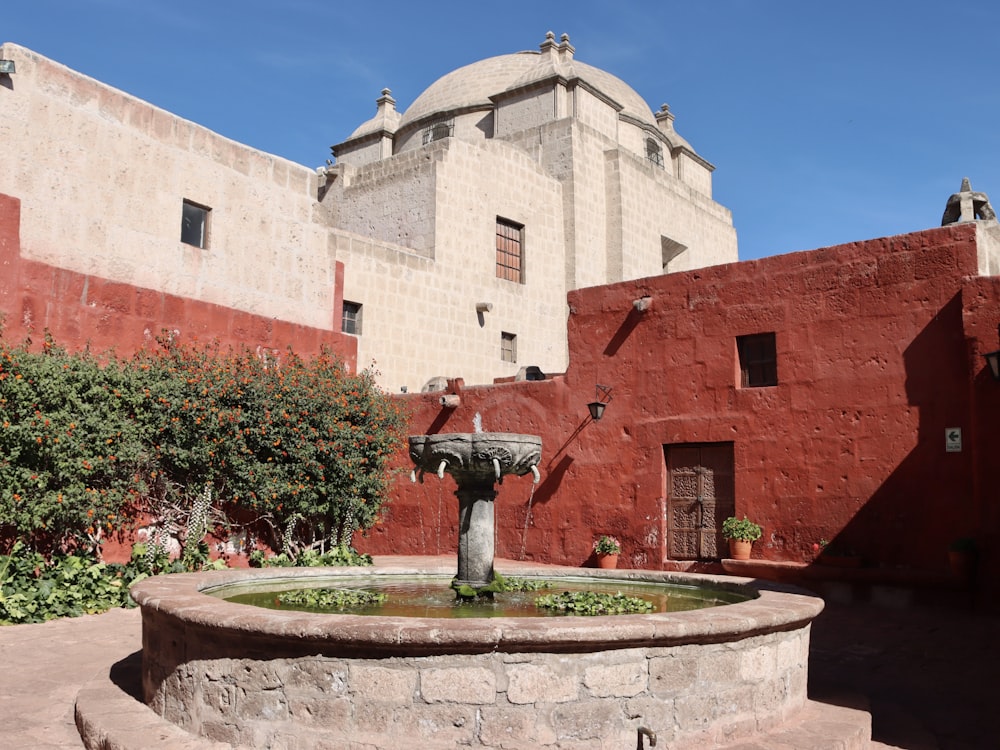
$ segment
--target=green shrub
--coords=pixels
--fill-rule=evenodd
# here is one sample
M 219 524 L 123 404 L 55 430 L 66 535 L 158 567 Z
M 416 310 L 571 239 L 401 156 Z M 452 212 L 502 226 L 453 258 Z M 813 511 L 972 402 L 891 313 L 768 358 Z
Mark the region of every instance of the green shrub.
M 310 548 L 348 549 L 355 531 L 373 526 L 386 499 L 389 461 L 401 438 L 403 417 L 392 398 L 378 390 L 370 372 L 351 375 L 330 351 L 306 360 L 289 351 L 280 358 L 262 358 L 253 352 L 182 344 L 167 335 L 156 346 L 127 359 L 66 352 L 47 338 L 41 352 L 0 341 L 0 538 L 18 541 L 50 558 L 61 550 L 92 551 L 111 533 L 152 522 L 150 545 L 161 549 L 168 534 L 179 538 L 189 568 L 206 559 L 205 533 L 240 526 L 293 556 Z

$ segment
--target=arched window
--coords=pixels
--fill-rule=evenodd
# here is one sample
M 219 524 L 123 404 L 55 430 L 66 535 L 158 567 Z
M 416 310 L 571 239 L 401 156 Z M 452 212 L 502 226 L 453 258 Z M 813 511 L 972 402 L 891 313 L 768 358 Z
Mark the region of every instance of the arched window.
M 664 168 L 664 161 L 661 144 L 656 139 L 652 138 L 647 138 L 646 143 L 646 155 L 648 160 L 661 168 Z
M 437 123 L 425 129 L 423 133 L 422 143 L 425 145 L 429 143 L 447 138 L 453 136 L 453 129 L 454 125 L 453 121 L 446 121 Z

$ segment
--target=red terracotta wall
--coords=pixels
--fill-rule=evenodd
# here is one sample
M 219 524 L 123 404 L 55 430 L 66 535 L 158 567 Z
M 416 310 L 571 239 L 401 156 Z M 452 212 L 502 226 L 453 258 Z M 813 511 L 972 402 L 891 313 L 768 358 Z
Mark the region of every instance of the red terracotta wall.
M 4 316 L 4 336 L 11 341 L 20 341 L 29 336 L 38 343 L 47 328 L 59 344 L 72 348 L 89 346 L 97 352 L 112 348 L 120 355 L 127 355 L 143 347 L 165 330 L 178 332 L 183 340 L 219 341 L 222 345 L 245 345 L 255 348 L 283 351 L 290 345 L 300 354 L 312 354 L 327 346 L 343 358 L 353 371 L 356 367 L 357 342 L 353 337 L 342 334 L 337 325 L 343 298 L 343 264 L 338 263 L 334 310 L 331 314 L 331 331 L 263 317 L 221 306 L 82 274 L 23 258 L 19 242 L 20 200 L 0 194 L 0 311 Z
M 543 480 L 532 496 L 529 478 L 507 478 L 497 500 L 497 554 L 575 564 L 586 562 L 595 535 L 612 532 L 623 539 L 625 566 L 662 567 L 667 549 L 663 519 L 666 485 L 664 446 L 694 443 L 731 443 L 735 458 L 735 509 L 761 523 L 766 531 L 754 554 L 772 560 L 808 560 L 814 543 L 823 538 L 849 544 L 874 565 L 943 571 L 948 542 L 961 535 L 996 538 L 1000 443 L 1000 387 L 984 373 L 981 352 L 996 348 L 996 326 L 1000 317 L 1000 284 L 995 278 L 976 278 L 976 227 L 968 224 L 572 292 L 569 296 L 570 367 L 565 375 L 545 381 L 460 389 L 460 407 L 443 409 L 434 395 L 410 395 L 413 433 L 471 431 L 475 414 L 480 412 L 484 430 L 540 434 L 543 439 Z M 454 551 L 457 514 L 453 480 L 428 477 L 421 486 L 402 478 L 385 520 L 363 544 L 377 552 L 433 553 Z M 778 386 L 740 389 L 736 336 L 773 331 L 776 337 Z M 598 383 L 612 387 L 612 399 L 601 422 L 591 422 L 586 409 Z M 962 428 L 963 451 L 945 453 L 945 429 Z M 635 312 L 632 301 L 646 295 L 652 300 L 646 313 Z

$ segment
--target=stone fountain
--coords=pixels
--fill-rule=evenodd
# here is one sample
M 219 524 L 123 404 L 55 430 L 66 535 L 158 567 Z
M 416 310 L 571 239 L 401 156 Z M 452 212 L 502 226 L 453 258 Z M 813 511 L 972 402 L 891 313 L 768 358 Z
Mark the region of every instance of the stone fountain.
M 412 476 L 415 481 L 429 471 L 443 479 L 446 472 L 454 478 L 458 486 L 456 493 L 459 503 L 458 569 L 454 585 L 481 589 L 490 585 L 494 579 L 495 529 L 494 501 L 497 493 L 495 488 L 508 475 L 522 476 L 531 473 L 536 484 L 539 480 L 538 464 L 541 458 L 541 438 L 537 436 L 509 433 L 474 432 L 413 436 L 409 437 L 410 456 L 416 467 Z
M 758 581 L 662 571 L 573 570 L 573 579 L 709 587 L 739 594 L 742 601 L 717 608 L 609 617 L 464 617 L 460 619 L 319 613 L 263 609 L 229 601 L 226 597 L 246 591 L 314 587 L 358 587 L 418 579 L 447 581 L 451 568 L 429 561 L 411 568 L 387 563 L 371 568 L 271 568 L 157 576 L 134 585 L 131 593 L 143 612 L 142 688 L 147 725 L 114 746 L 128 749 L 148 746 L 149 737 L 185 737 L 185 748 L 228 746 L 322 748 L 327 747 L 420 748 L 623 748 L 654 736 L 684 746 L 715 746 L 768 734 L 792 720 L 799 736 L 762 745 L 803 746 L 800 726 L 816 727 L 810 746 L 846 737 L 838 747 L 865 748 L 871 723 L 848 722 L 806 698 L 810 623 L 823 607 L 820 598 Z M 425 472 L 456 478 L 460 528 L 457 583 L 479 589 L 493 582 L 495 486 L 507 475 L 538 477 L 541 438 L 529 435 L 478 432 L 410 437 L 415 480 Z M 110 713 L 104 696 L 90 704 L 77 702 L 77 721 L 92 725 Z M 551 578 L 554 569 L 519 565 L 517 575 Z

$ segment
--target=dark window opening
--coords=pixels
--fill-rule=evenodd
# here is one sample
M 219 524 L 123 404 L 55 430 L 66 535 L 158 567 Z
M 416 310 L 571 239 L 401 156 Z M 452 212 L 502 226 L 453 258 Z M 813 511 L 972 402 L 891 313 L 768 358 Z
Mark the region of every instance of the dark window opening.
M 342 332 L 354 335 L 361 335 L 362 329 L 362 304 L 344 300 L 342 311 Z
M 523 261 L 523 225 L 517 224 L 498 217 L 496 232 L 496 276 L 502 279 L 524 284 Z
M 741 387 L 760 387 L 773 386 L 778 385 L 776 361 L 776 335 L 772 332 L 737 337 L 737 343 L 741 374 Z
M 186 244 L 201 248 L 207 247 L 208 222 L 209 208 L 184 200 L 182 207 L 182 218 L 181 241 Z

